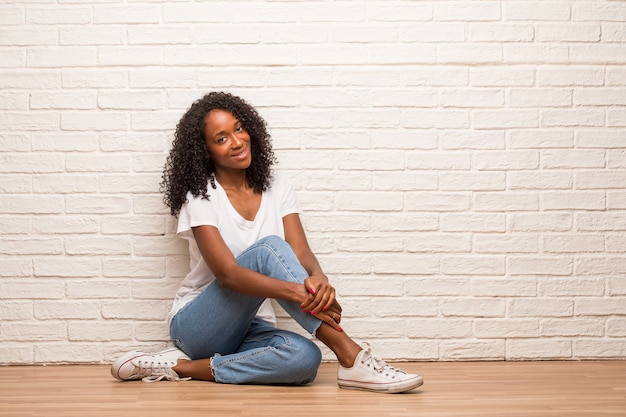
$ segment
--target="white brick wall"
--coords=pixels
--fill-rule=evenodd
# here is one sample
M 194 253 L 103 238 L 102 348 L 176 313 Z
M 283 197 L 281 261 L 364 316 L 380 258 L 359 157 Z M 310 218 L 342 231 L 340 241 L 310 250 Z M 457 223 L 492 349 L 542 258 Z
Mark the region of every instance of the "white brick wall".
M 310 241 L 341 295 L 345 310 L 345 329 L 359 340 L 367 339 L 387 358 L 421 360 L 626 359 L 626 2 L 618 0 L 436 0 L 275 1 L 57 0 L 3 0 L 0 11 L 0 364 L 110 362 L 121 352 L 132 348 L 159 349 L 167 344 L 166 314 L 177 286 L 188 267 L 185 243 L 173 236 L 175 225 L 162 203 L 157 185 L 176 121 L 191 102 L 209 90 L 230 90 L 259 107 L 272 131 L 280 169 L 289 173 L 296 184 Z M 282 313 L 280 321 L 286 328 L 297 328 Z

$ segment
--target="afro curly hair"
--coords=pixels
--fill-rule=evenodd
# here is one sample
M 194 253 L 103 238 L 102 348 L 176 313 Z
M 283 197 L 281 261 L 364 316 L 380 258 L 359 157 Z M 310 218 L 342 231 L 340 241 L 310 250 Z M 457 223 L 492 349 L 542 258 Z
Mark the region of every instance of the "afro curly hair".
M 164 196 L 164 202 L 169 208 L 172 216 L 177 217 L 186 199 L 187 193 L 191 192 L 193 196 L 201 196 L 209 200 L 208 187 L 209 182 L 215 190 L 215 169 L 208 156 L 205 140 L 205 117 L 211 110 L 218 109 L 230 112 L 240 121 L 250 137 L 251 143 L 252 163 L 246 170 L 246 177 L 249 184 L 256 192 L 263 192 L 269 187 L 272 176 L 272 165 L 277 162 L 272 149 L 271 139 L 264 120 L 253 107 L 241 98 L 225 92 L 211 92 L 194 102 L 178 122 L 172 147 L 166 161 L 160 186 Z

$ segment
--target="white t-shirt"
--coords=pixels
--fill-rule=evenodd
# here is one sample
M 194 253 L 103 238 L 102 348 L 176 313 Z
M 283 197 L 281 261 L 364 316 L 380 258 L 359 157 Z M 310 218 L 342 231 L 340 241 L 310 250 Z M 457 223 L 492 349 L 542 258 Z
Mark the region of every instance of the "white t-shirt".
M 270 187 L 262 194 L 261 204 L 254 220 L 250 221 L 242 217 L 231 204 L 224 189 L 216 180 L 216 190 L 208 186 L 209 201 L 201 196 L 194 197 L 189 191 L 187 201 L 182 207 L 179 215 L 177 236 L 189 240 L 190 270 L 177 292 L 172 308 L 168 317 L 168 322 L 183 307 L 192 300 L 214 281 L 215 277 L 200 253 L 192 231 L 192 227 L 210 225 L 217 227 L 223 239 L 235 257 L 263 237 L 274 235 L 284 238 L 283 216 L 300 212 L 295 193 L 288 177 L 274 171 Z M 276 320 L 269 298 L 263 304 L 255 317 L 274 325 Z

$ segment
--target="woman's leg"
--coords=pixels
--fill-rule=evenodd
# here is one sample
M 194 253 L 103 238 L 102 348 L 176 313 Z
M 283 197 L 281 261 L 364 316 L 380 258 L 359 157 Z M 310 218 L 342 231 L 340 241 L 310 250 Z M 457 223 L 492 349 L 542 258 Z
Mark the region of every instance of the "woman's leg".
M 170 328 L 171 337 L 176 345 L 195 361 L 182 361 L 173 369 L 181 376 L 190 376 L 196 379 L 213 380 L 230 383 L 263 383 L 298 384 L 313 378 L 321 360 L 318 347 L 311 341 L 293 333 L 281 331 L 272 327 L 255 325 L 254 317 L 264 299 L 241 294 L 222 288 L 216 280 L 173 318 Z M 272 277 L 292 282 L 303 282 L 307 275 L 298 262 L 289 245 L 278 237 L 269 237 L 261 240 L 249 248 L 237 258 L 239 264 Z M 299 314 L 298 321 L 313 334 L 320 325 L 320 320 L 302 312 L 297 303 L 287 307 Z M 250 372 L 234 372 L 235 368 Z M 229 364 L 228 368 L 220 364 Z

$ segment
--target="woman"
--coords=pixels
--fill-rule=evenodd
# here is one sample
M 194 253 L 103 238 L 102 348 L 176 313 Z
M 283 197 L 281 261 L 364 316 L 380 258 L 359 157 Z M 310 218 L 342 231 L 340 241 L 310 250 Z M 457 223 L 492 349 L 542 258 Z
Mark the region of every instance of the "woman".
M 172 215 L 179 218 L 177 235 L 189 241 L 191 269 L 178 291 L 169 316 L 170 334 L 175 347 L 155 354 L 129 352 L 112 365 L 112 375 L 121 380 L 145 379 L 145 381 L 195 379 L 235 384 L 308 384 L 314 380 L 321 360 L 320 350 L 313 342 L 295 333 L 274 328 L 275 318 L 269 300 L 274 299 L 304 328 L 331 349 L 338 358 L 338 383 L 339 387 L 395 393 L 407 391 L 422 385 L 422 378 L 394 368 L 374 355 L 366 344 L 359 346 L 340 328 L 342 307 L 335 298 L 335 292 L 308 245 L 300 218 L 295 194 L 288 179 L 271 169 L 275 160 L 265 122 L 253 107 L 240 98 L 224 92 L 213 92 L 196 101 L 183 116 L 177 126 L 174 143 L 165 167 L 162 185 Z

